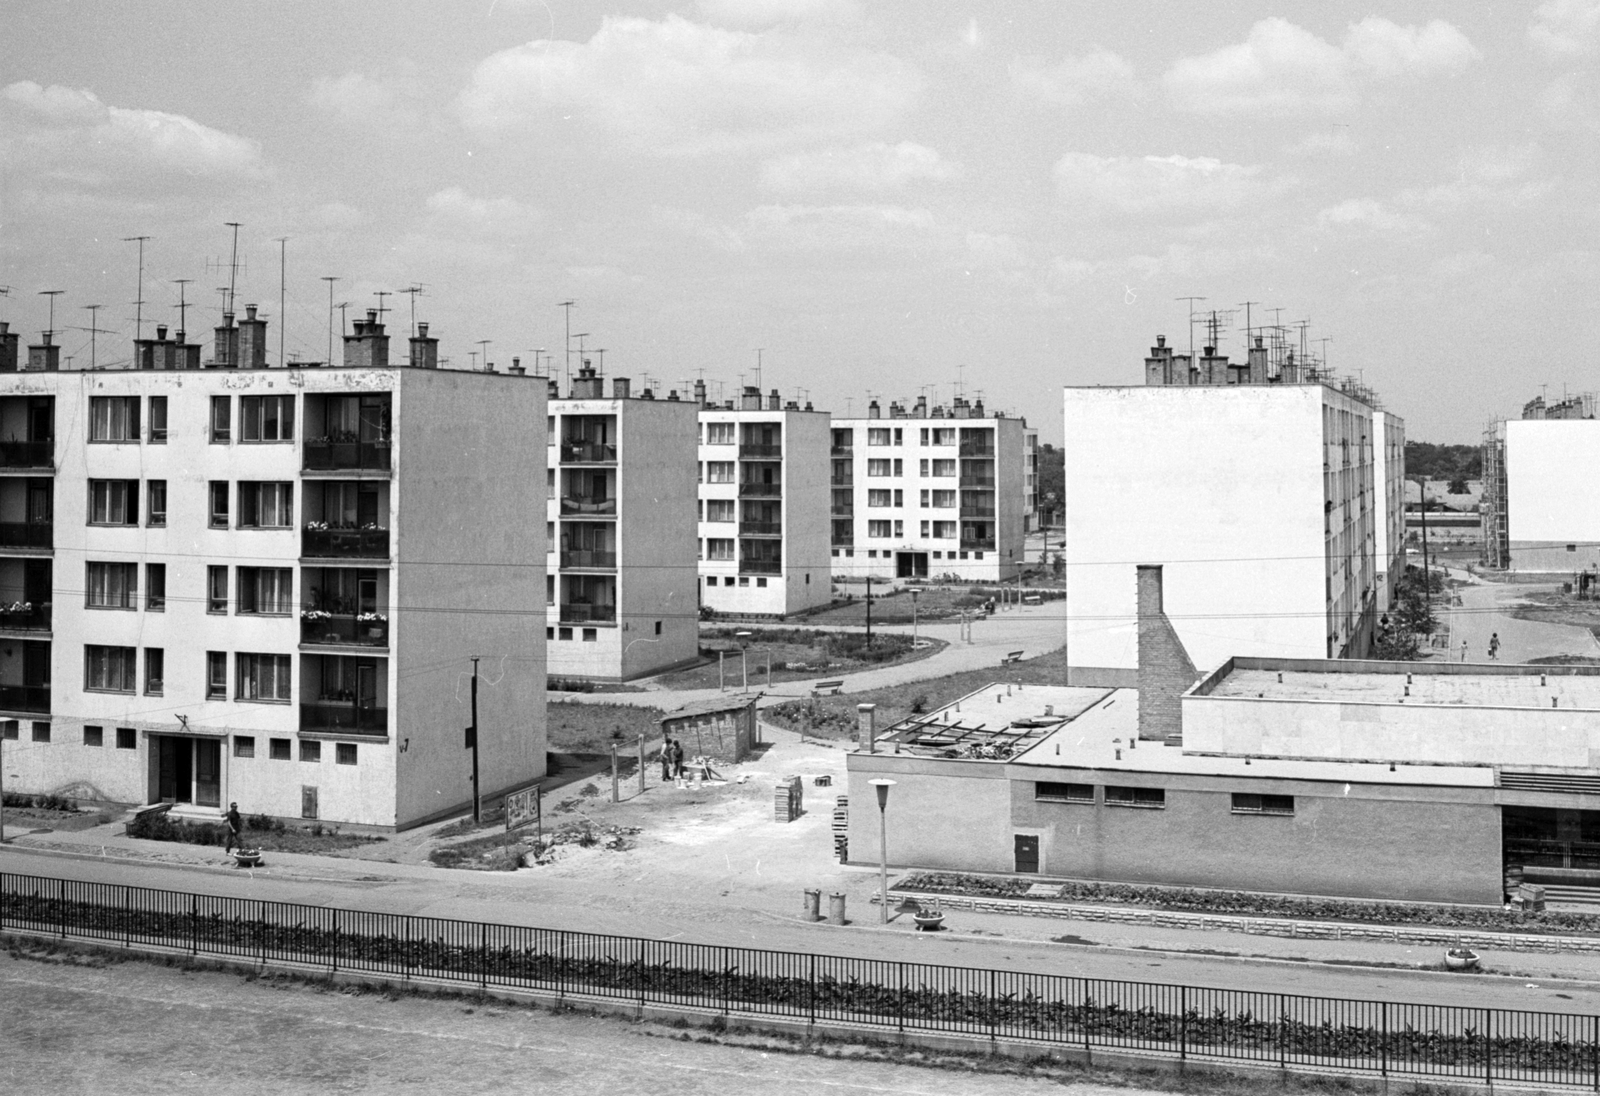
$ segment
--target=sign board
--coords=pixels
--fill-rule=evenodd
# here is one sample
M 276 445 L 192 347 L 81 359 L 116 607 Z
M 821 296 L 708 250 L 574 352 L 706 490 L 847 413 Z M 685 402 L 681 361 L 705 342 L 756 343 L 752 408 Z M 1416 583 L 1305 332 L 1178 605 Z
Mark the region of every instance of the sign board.
M 541 788 L 537 786 L 521 791 L 508 794 L 505 801 L 505 816 L 507 832 L 541 822 Z

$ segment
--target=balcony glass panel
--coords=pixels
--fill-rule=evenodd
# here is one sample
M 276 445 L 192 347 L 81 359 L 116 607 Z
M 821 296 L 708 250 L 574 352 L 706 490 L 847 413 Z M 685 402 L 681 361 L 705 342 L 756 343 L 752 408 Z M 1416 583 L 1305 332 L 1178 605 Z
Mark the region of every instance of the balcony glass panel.
M 560 568 L 565 569 L 584 569 L 615 570 L 617 565 L 615 551 L 573 549 L 560 552 Z
M 0 548 L 30 549 L 28 548 L 49 549 L 53 544 L 53 522 L 44 521 L 32 522 L 0 522 Z
M 51 709 L 51 686 L 0 685 L 0 709 L 33 713 L 49 713 Z
M 606 605 L 571 603 L 560 606 L 560 621 L 564 623 L 587 623 L 598 622 L 607 623 L 614 622 L 616 618 L 616 605 Z
M 50 602 L 13 602 L 0 604 L 0 629 L 40 631 L 51 630 L 52 607 Z
M 389 529 L 349 529 L 317 528 L 326 523 L 314 522 L 305 527 L 302 536 L 302 556 L 309 558 L 344 558 L 389 559 Z
M 739 486 L 740 498 L 774 498 L 781 497 L 782 488 L 780 483 L 742 482 Z
M 0 441 L 0 467 L 13 468 L 48 468 L 52 466 L 53 456 L 53 440 L 46 439 L 41 441 Z
M 741 574 L 775 575 L 781 573 L 781 561 L 777 560 L 753 559 L 741 559 L 739 569 Z
M 614 463 L 617 459 L 616 445 L 597 441 L 577 440 L 563 442 L 561 446 L 561 461 L 565 463 Z
M 346 700 L 322 700 L 301 704 L 300 731 L 382 735 L 387 733 L 387 708 Z
M 308 644 L 327 644 L 388 647 L 388 622 L 380 619 L 363 619 L 358 615 L 338 615 L 319 610 L 302 611 L 301 622 L 301 642 Z
M 305 440 L 303 452 L 303 468 L 307 471 L 333 471 L 356 470 L 387 471 L 391 470 L 391 448 L 389 441 L 336 440 L 321 438 Z

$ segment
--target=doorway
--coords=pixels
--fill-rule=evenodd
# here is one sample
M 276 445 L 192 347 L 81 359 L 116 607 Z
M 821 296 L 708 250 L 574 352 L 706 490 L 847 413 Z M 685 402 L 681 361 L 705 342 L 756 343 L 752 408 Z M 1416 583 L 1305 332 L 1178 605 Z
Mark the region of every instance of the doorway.
M 220 807 L 222 762 L 220 739 L 199 739 L 168 735 L 153 735 L 154 745 L 152 756 L 157 769 L 156 798 L 160 801 L 209 807 Z
M 1016 873 L 1025 873 L 1036 874 L 1040 871 L 1039 848 L 1039 837 L 1035 835 L 1014 834 L 1014 869 Z
M 928 552 L 897 552 L 896 556 L 897 560 L 897 578 L 926 578 L 929 573 Z

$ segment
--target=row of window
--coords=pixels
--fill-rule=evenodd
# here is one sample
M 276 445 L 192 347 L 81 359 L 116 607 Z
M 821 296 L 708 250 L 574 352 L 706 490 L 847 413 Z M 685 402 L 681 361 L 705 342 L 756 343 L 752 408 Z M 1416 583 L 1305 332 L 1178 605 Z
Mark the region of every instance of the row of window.
M 289 616 L 293 611 L 293 568 L 244 567 L 237 567 L 236 597 L 232 604 L 237 614 Z M 129 562 L 91 562 L 86 563 L 86 606 L 92 609 L 135 610 L 139 605 L 139 564 Z M 207 566 L 206 591 L 206 612 L 226 615 L 230 608 L 229 567 L 225 565 Z M 167 597 L 166 564 L 149 562 L 145 566 L 145 610 L 152 612 L 165 612 Z
M 234 655 L 234 700 L 286 704 L 291 698 L 291 655 L 239 652 Z M 138 691 L 139 651 L 133 647 L 102 645 L 86 645 L 84 651 L 84 691 L 133 694 Z M 206 699 L 228 699 L 228 655 L 224 652 L 207 651 L 206 656 Z M 144 651 L 144 695 L 161 696 L 164 692 L 164 648 L 146 647 Z
M 932 558 L 936 560 L 941 559 L 958 560 L 958 554 L 956 550 L 936 550 L 931 551 Z M 982 561 L 985 557 L 985 551 L 959 551 L 959 560 L 968 560 L 969 556 L 978 561 Z M 846 558 L 854 558 L 854 548 L 834 548 L 831 553 L 833 558 L 838 558 L 842 555 Z M 876 559 L 880 556 L 880 549 L 869 549 L 865 552 L 868 558 Z M 897 553 L 892 550 L 884 548 L 881 552 L 882 558 L 890 558 Z
M 1255 793 L 1231 793 L 1231 813 L 1294 816 L 1294 796 Z M 1106 806 L 1165 809 L 1165 788 L 1107 786 L 1103 786 L 1103 801 Z M 1036 782 L 1034 788 L 1036 801 L 1073 803 L 1091 805 L 1096 804 L 1096 786 L 1091 784 L 1051 782 Z
M 866 432 L 866 442 L 868 446 L 902 446 L 904 442 L 904 427 L 867 427 Z M 957 427 L 929 427 L 919 429 L 919 445 L 924 446 L 953 446 L 957 444 Z M 849 448 L 852 444 L 854 432 L 847 427 L 833 430 L 832 444 L 837 448 Z M 969 440 L 980 440 L 992 446 L 993 442 L 993 431 L 968 429 Z
M 168 396 L 95 396 L 90 399 L 90 442 L 127 443 L 145 440 L 153 444 L 164 444 L 168 439 Z M 240 396 L 238 424 L 240 440 L 247 442 L 292 442 L 294 438 L 294 396 L 290 395 Z M 232 395 L 211 396 L 208 425 L 210 441 L 215 444 L 227 444 L 233 439 Z M 141 433 L 141 407 L 147 410 L 143 420 L 148 433 Z
M 294 523 L 294 483 L 283 481 L 240 481 L 237 485 L 237 529 L 273 529 L 292 528 Z M 140 481 L 91 479 L 88 493 L 88 523 L 92 525 L 139 526 L 140 498 Z M 231 485 L 226 481 L 211 481 L 208 485 L 208 525 L 213 528 L 229 528 L 231 515 Z M 145 494 L 147 504 L 145 524 L 154 528 L 167 525 L 167 480 L 147 480 Z
M 248 735 L 233 735 L 233 756 L 237 758 L 254 758 L 256 754 L 255 737 Z M 270 738 L 268 747 L 270 760 L 292 760 L 292 740 L 285 738 Z M 101 749 L 105 745 L 104 727 L 96 725 L 83 725 L 82 745 Z M 135 728 L 117 727 L 115 731 L 115 748 L 129 750 L 137 749 L 137 732 Z M 358 744 L 336 743 L 335 762 L 342 765 L 357 765 Z M 322 758 L 321 742 L 317 740 L 302 740 L 300 744 L 300 761 L 305 762 L 320 762 Z M 31 727 L 31 741 L 45 743 L 52 741 L 51 724 L 47 721 L 33 721 Z M 0 736 L 7 740 L 17 740 L 20 736 L 20 726 L 17 720 L 0 721 Z
M 735 576 L 722 576 L 720 585 L 727 587 L 737 586 L 746 587 L 751 586 L 751 580 L 749 576 L 738 576 L 736 581 Z M 705 585 L 709 588 L 719 585 L 718 576 L 710 576 L 705 578 Z M 763 588 L 768 587 L 768 579 L 764 577 L 756 577 L 755 582 L 756 587 Z M 809 574 L 805 579 L 809 585 Z

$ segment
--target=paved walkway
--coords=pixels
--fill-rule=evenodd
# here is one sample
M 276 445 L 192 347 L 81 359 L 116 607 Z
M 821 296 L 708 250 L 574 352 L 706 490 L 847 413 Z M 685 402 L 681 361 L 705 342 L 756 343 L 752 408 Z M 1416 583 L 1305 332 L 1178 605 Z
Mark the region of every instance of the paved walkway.
M 1450 628 L 1450 659 L 1460 661 L 1463 639 L 1467 644 L 1467 662 L 1487 662 L 1490 635 L 1499 634 L 1498 662 L 1523 663 L 1535 658 L 1564 655 L 1600 658 L 1600 643 L 1586 627 L 1517 619 L 1510 613 L 1527 594 L 1552 592 L 1555 586 L 1496 583 L 1480 583 L 1459 588 L 1462 601 L 1461 608 L 1446 611 L 1442 615 Z

